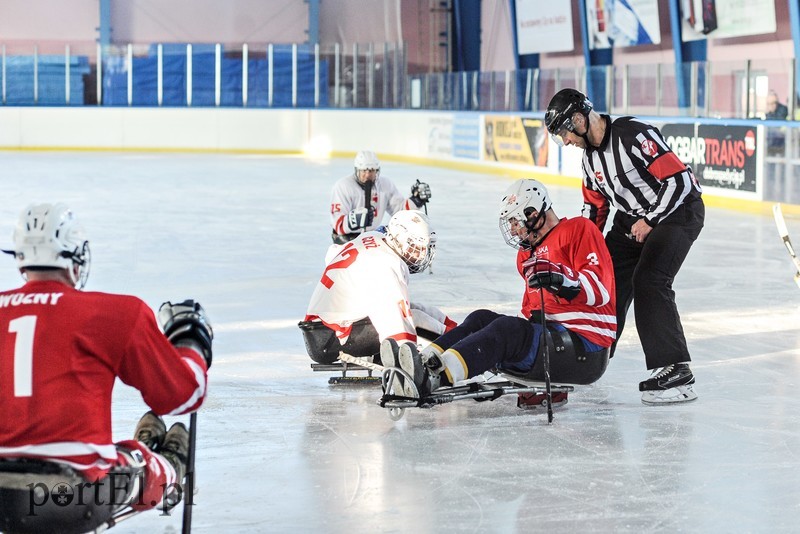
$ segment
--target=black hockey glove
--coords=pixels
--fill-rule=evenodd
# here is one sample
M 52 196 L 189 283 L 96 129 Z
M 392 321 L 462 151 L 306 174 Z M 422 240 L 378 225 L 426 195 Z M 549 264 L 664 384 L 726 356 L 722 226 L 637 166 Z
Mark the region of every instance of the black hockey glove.
M 411 188 L 411 199 L 418 208 L 422 208 L 431 198 L 431 193 L 429 184 L 417 180 L 416 184 L 413 184 Z
M 372 209 L 364 207 L 354 209 L 348 213 L 345 223 L 346 229 L 349 233 L 357 232 L 363 228 L 365 229 L 372 224 L 374 216 Z
M 191 299 L 188 299 L 175 305 L 168 301 L 163 303 L 159 309 L 157 316 L 165 335 L 173 345 L 189 347 L 201 353 L 209 369 L 212 362 L 212 349 L 213 331 L 204 309 L 200 304 Z
M 554 263 L 543 259 L 535 259 L 523 262 L 523 268 L 529 287 L 536 289 L 541 288 L 567 300 L 573 299 L 580 291 L 581 287 L 577 277 L 573 271 L 568 267 L 558 263 Z

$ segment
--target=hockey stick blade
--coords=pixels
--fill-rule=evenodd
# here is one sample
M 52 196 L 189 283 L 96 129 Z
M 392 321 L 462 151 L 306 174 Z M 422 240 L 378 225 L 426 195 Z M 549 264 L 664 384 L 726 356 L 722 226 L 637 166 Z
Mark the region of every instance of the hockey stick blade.
M 786 224 L 780 204 L 776 203 L 773 207 L 773 214 L 778 231 L 783 243 L 787 250 L 792 260 L 796 270 L 794 277 L 796 283 L 800 288 L 800 260 L 797 256 L 791 242 Z
M 340 353 L 338 359 L 343 362 L 348 362 L 346 363 L 357 365 L 364 368 L 379 372 L 382 372 L 385 368 L 384 366 L 368 361 L 363 357 L 357 357 L 341 352 Z

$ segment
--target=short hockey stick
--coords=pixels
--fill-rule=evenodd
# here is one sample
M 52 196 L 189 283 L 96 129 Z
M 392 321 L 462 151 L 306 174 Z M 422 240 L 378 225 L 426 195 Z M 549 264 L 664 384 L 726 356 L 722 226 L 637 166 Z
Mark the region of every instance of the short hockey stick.
M 546 392 L 547 405 L 548 423 L 552 423 L 553 419 L 552 396 L 550 373 L 549 333 L 546 326 L 544 294 L 544 289 L 540 287 L 541 315 L 541 325 L 543 330 L 542 337 L 544 343 L 543 352 L 543 364 L 545 388 Z
M 374 184 L 372 181 L 368 181 L 363 185 L 365 185 L 364 190 L 365 195 L 364 200 L 364 207 L 370 212 L 372 211 L 371 198 L 372 193 L 372 189 Z M 362 227 L 362 229 L 365 233 L 367 230 L 367 222 L 368 218 L 366 218 Z
M 426 201 L 423 205 L 424 211 L 425 214 L 428 215 L 427 204 L 427 202 Z M 429 275 L 432 275 L 433 273 L 432 269 L 432 265 L 429 265 L 428 268 Z M 417 183 L 419 183 L 419 180 L 417 180 Z
M 189 437 L 189 444 L 185 482 L 183 498 L 184 498 L 184 504 L 182 528 L 182 534 L 191 534 L 192 510 L 194 503 L 195 473 L 195 454 L 197 417 L 197 413 L 193 412 L 190 416 Z
M 797 256 L 791 242 L 785 220 L 783 216 L 780 204 L 776 203 L 773 207 L 773 213 L 776 225 L 781 238 L 794 264 L 796 271 L 794 278 L 796 283 L 800 288 L 800 260 Z

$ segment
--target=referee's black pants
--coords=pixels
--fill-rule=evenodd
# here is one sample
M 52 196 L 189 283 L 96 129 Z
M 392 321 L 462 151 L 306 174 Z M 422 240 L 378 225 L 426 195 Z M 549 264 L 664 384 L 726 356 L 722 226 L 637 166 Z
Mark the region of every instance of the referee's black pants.
M 705 211 L 703 200 L 699 197 L 680 207 L 653 229 L 643 243 L 638 243 L 628 234 L 631 223 L 636 220 L 620 212 L 615 216 L 614 225 L 605 238 L 613 261 L 616 281 L 617 314 L 617 341 L 621 337 L 630 304 L 634 303 L 635 321 L 648 369 L 654 369 L 680 362 L 691 361 L 675 299 L 675 293 L 672 287 L 675 277 L 703 226 Z

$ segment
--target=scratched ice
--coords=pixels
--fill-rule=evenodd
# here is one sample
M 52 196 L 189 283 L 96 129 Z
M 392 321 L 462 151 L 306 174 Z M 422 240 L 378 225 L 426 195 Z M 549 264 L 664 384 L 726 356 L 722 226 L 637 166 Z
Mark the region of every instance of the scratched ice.
M 793 270 L 767 209 L 757 215 L 709 207 L 706 227 L 676 280 L 677 299 L 693 357 L 699 400 L 687 406 L 643 407 L 636 384 L 648 375 L 632 320 L 604 377 L 592 386 L 578 388 L 548 427 L 545 417 L 518 410 L 512 397 L 483 403 L 464 401 L 427 410 L 410 410 L 396 423 L 377 404 L 378 388 L 331 388 L 324 373 L 312 373 L 296 322 L 302 318 L 329 242 L 328 207 L 331 183 L 353 169 L 349 159 L 312 163 L 301 158 L 215 155 L 2 152 L 3 201 L 0 207 L 0 244 L 7 245 L 18 211 L 31 201 L 65 201 L 74 207 L 90 234 L 94 257 L 88 289 L 137 294 L 155 308 L 164 300 L 194 297 L 207 307 L 217 334 L 209 397 L 198 419 L 197 492 L 194 511 L 194 532 L 494 532 L 593 531 L 786 532 L 795 530 L 800 508 L 800 331 L 798 324 L 800 292 L 792 280 Z M 417 178 L 430 182 L 433 195 L 429 211 L 440 237 L 434 272 L 411 277 L 413 298 L 440 306 L 457 319 L 480 307 L 515 314 L 522 288 L 514 267 L 514 251 L 501 240 L 496 219 L 498 201 L 511 178 L 383 161 L 383 172 L 405 192 Z M 137 392 L 121 384 L 115 389 L 114 439 L 128 439 L 145 406 Z M 180 531 L 180 510 L 168 518 L 153 510 L 121 524 L 116 533 Z M 550 187 L 559 216 L 578 216 L 581 198 L 577 187 Z M 3 288 L 20 283 L 10 258 L 0 275 Z M 788 217 L 790 229 L 800 244 L 800 220 Z

